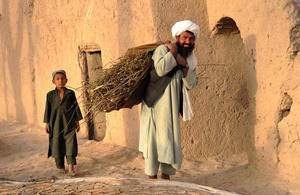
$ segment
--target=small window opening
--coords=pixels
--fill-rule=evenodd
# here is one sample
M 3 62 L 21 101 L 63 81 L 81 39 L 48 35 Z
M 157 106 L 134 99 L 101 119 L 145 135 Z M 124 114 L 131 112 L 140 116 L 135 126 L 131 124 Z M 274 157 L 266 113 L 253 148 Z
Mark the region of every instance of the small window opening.
M 240 31 L 236 25 L 235 21 L 232 18 L 228 17 L 223 17 L 222 19 L 217 22 L 216 26 L 213 29 L 213 34 L 217 35 L 224 34 L 239 34 L 240 32 Z

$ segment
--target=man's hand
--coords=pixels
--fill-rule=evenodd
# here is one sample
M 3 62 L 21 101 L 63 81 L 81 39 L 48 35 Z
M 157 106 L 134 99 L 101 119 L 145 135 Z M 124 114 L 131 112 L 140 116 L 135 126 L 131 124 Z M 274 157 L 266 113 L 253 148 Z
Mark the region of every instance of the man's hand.
M 50 130 L 50 126 L 49 123 L 46 123 L 45 128 L 46 133 L 49 134 Z
M 177 64 L 177 66 L 181 69 L 183 73 L 183 77 L 186 77 L 188 72 L 189 66 L 188 68 L 187 62 L 183 56 L 179 54 L 177 54 L 175 60 L 176 58 Z
M 173 56 L 176 57 L 178 51 L 178 47 L 177 47 L 176 43 L 166 43 L 165 45 L 169 48 L 169 52 L 172 53 Z
M 76 121 L 76 132 L 79 132 L 80 128 L 80 126 L 79 121 Z
M 187 76 L 189 67 L 187 66 L 189 65 L 186 66 L 181 69 L 183 73 L 183 77 L 185 78 Z
M 178 53 L 175 58 L 177 63 L 179 66 L 181 68 L 186 66 L 187 62 L 183 56 Z

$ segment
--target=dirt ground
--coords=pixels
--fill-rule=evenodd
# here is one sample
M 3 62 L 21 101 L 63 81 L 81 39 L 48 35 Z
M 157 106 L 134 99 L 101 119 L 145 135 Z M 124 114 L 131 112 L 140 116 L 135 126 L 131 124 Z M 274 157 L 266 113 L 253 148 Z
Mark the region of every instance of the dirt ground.
M 300 188 L 299 181 L 284 180 L 275 176 L 263 174 L 249 167 L 246 155 L 242 154 L 238 156 L 225 157 L 219 156 L 203 159 L 184 159 L 182 168 L 170 180 L 192 183 L 243 194 L 257 194 L 261 195 L 286 194 L 300 194 Z M 8 180 L 19 181 L 41 181 L 54 176 L 60 179 L 69 179 L 70 176 L 58 174 L 55 166 L 54 159 L 47 158 L 48 144 L 48 137 L 43 128 L 39 127 L 12 123 L 0 122 L 0 180 L 4 181 Z M 144 161 L 141 153 L 136 150 L 107 143 L 91 141 L 79 136 L 79 154 L 77 160 L 78 165 L 75 168 L 77 174 L 76 178 L 97 177 L 139 178 L 143 179 L 147 178 L 144 172 Z

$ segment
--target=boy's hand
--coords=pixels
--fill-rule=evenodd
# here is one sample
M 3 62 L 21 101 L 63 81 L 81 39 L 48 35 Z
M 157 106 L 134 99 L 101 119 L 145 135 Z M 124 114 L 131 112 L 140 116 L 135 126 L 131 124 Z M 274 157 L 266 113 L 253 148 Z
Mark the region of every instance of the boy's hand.
M 76 132 L 79 132 L 80 128 L 80 126 L 79 121 L 76 121 Z
M 49 135 L 50 129 L 49 123 L 46 123 L 45 127 L 46 133 L 48 133 Z

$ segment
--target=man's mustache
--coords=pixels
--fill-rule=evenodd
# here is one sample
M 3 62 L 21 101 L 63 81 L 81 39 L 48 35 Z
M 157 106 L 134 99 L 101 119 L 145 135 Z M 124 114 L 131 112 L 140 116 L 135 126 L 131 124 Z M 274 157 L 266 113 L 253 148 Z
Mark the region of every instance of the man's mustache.
M 190 46 L 194 46 L 192 44 L 184 43 L 183 42 L 183 46 L 187 45 Z

